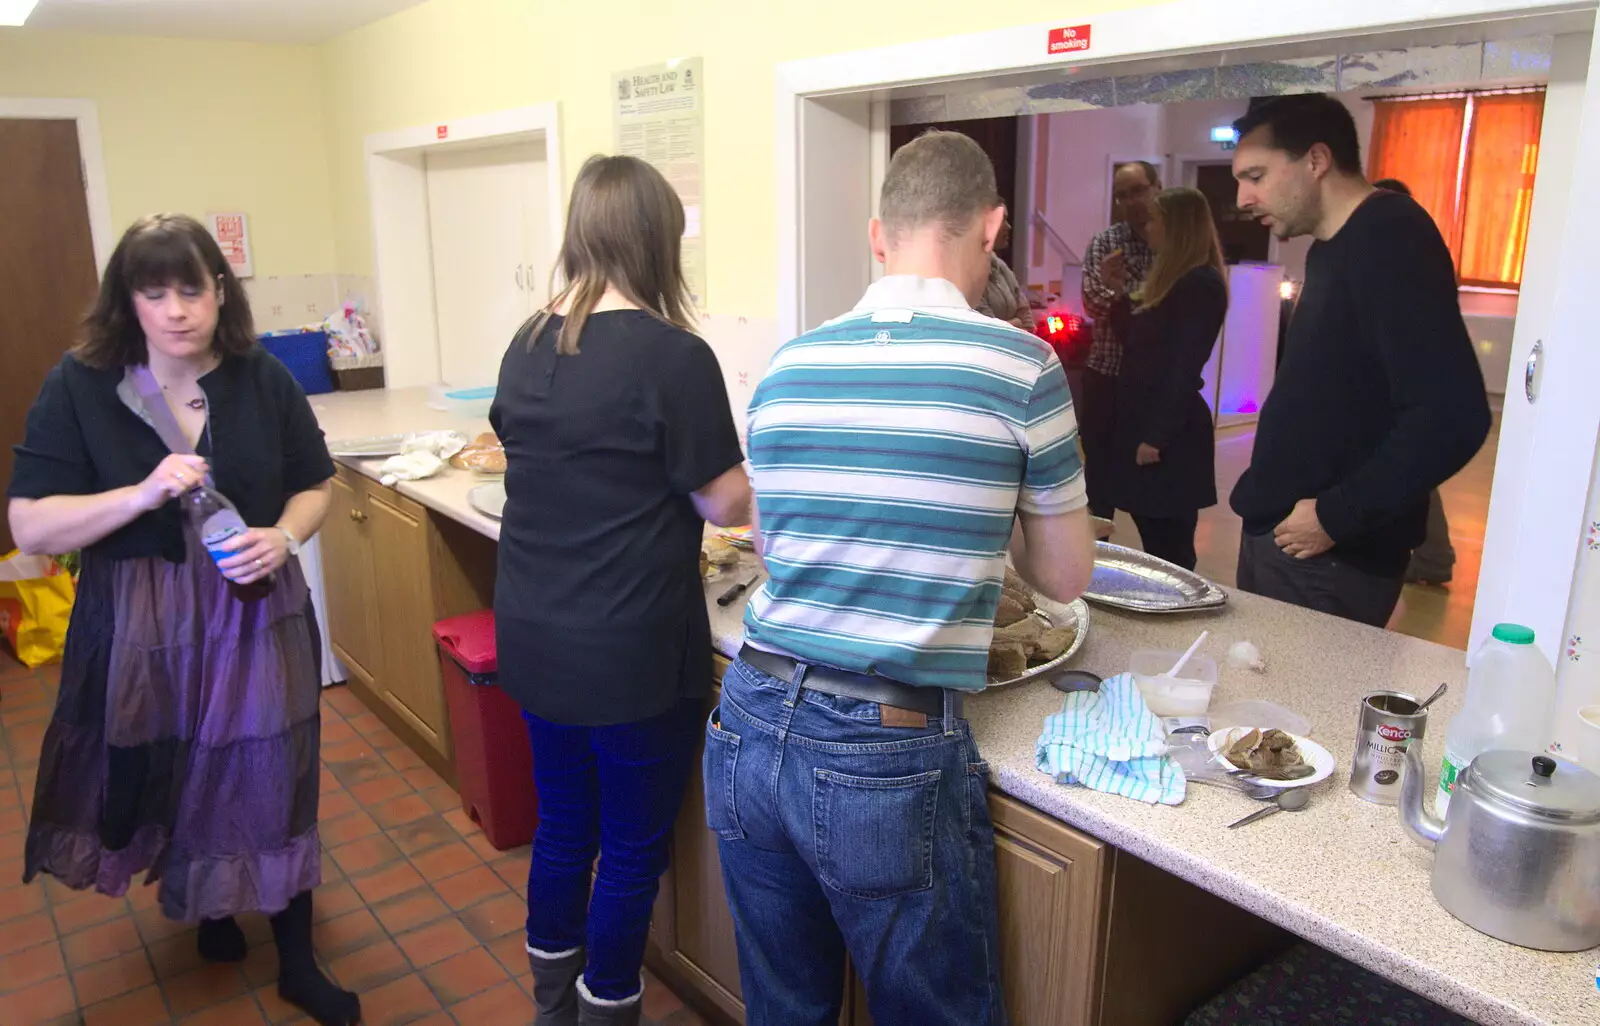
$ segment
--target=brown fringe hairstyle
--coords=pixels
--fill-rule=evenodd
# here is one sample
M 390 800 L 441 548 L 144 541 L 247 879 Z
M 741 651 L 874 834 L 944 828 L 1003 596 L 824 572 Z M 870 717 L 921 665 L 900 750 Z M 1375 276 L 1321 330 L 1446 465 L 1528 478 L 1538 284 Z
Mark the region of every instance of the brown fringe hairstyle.
M 213 237 L 198 221 L 186 215 L 167 213 L 143 216 L 126 231 L 114 251 L 105 270 L 97 300 L 83 323 L 81 340 L 72 352 L 86 365 L 104 370 L 147 363 L 147 344 L 133 305 L 133 294 L 141 289 L 178 285 L 196 289 L 219 288 L 222 302 L 211 346 L 224 355 L 244 355 L 257 344 L 250 307 L 243 288 Z
M 1150 273 L 1138 293 L 1132 297 L 1142 311 L 1157 306 L 1164 300 L 1178 280 L 1190 271 L 1201 266 L 1211 266 L 1221 274 L 1226 289 L 1227 273 L 1219 238 L 1208 202 L 1203 194 L 1196 189 L 1182 187 L 1163 190 L 1154 201 L 1154 213 L 1162 220 L 1163 240 Z
M 691 296 L 682 271 L 681 244 L 686 220 L 681 202 L 669 183 L 652 165 L 633 157 L 594 155 L 583 164 L 572 191 L 560 257 L 551 278 L 552 301 L 524 326 L 530 350 L 558 308 L 567 307 L 555 347 L 558 354 L 577 355 L 583 328 L 608 287 L 657 318 L 690 332 L 695 330 Z

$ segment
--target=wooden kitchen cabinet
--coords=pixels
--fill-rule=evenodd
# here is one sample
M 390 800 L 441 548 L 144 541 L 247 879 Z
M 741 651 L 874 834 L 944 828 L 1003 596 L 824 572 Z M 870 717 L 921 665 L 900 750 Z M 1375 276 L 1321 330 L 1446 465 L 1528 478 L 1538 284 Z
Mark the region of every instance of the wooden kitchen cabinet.
M 1290 935 L 1244 910 L 1007 796 L 992 791 L 989 803 L 995 827 L 997 891 L 1003 990 L 1012 1026 L 1167 1026 L 1288 944 Z M 648 961 L 679 993 L 725 1024 L 745 1022 L 732 920 L 722 883 L 715 836 L 706 826 L 699 758 L 673 837 L 672 863 L 656 906 Z M 841 1026 L 874 1026 L 860 979 L 847 967 Z M 1193 931 L 1173 928 L 1176 923 L 1205 923 L 1205 944 L 1195 944 Z M 716 659 L 719 680 L 727 661 Z
M 352 690 L 446 779 L 453 779 L 452 740 L 431 625 L 439 619 L 491 606 L 496 543 L 341 465 L 332 483 L 333 502 L 321 535 L 328 620 L 333 649 L 350 672 Z

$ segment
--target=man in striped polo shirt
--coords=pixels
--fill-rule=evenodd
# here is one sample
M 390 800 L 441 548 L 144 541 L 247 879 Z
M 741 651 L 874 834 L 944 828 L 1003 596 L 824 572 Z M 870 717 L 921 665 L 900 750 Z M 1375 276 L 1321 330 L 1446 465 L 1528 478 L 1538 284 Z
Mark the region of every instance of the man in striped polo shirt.
M 963 694 L 982 689 L 1008 546 L 1018 571 L 1044 594 L 1063 602 L 1078 597 L 1092 572 L 1093 548 L 1070 396 L 1061 366 L 1046 342 L 971 309 L 987 286 L 990 250 L 1005 218 L 988 157 L 965 135 L 934 131 L 901 148 L 890 163 L 870 244 L 887 271 L 852 312 L 781 347 L 750 406 L 749 448 L 757 500 L 755 531 L 770 576 L 748 605 L 745 646 L 725 678 L 722 701 L 708 728 L 705 768 L 708 825 L 716 832 L 738 940 L 744 996 L 752 1026 L 838 1023 L 846 951 L 864 979 L 874 1017 L 881 1026 L 978 1026 L 1006 1021 L 999 985 L 992 826 L 986 805 L 987 773 L 961 712 Z

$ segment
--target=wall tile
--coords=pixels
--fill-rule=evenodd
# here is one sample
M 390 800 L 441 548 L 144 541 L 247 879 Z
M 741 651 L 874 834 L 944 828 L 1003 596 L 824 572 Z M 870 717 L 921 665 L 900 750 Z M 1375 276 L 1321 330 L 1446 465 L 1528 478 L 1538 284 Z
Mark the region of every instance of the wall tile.
M 1029 113 L 1056 113 L 1077 110 L 1109 108 L 1116 105 L 1114 80 L 1110 78 L 1086 79 L 1075 78 L 1065 81 L 1033 86 L 1026 89 L 1026 108 Z
M 736 428 L 742 445 L 746 442 L 746 414 L 753 395 L 780 343 L 775 319 L 732 316 L 717 316 L 707 314 L 700 321 L 700 332 L 715 353 L 722 371 Z
M 1514 40 L 1492 41 L 1484 44 L 1482 78 L 1487 83 L 1502 80 L 1513 80 L 1547 76 L 1550 70 L 1554 37 L 1544 36 Z
M 1247 99 L 1251 97 L 1337 91 L 1338 85 L 1338 57 L 1318 57 L 1311 58 L 1219 67 L 1216 71 L 1216 97 L 1223 99 Z
M 1373 88 L 1458 87 L 1476 84 L 1482 76 L 1483 44 L 1472 44 L 1375 51 L 1342 55 L 1340 60 L 1339 89 L 1345 91 Z
M 257 276 L 246 281 L 245 286 L 258 332 L 286 330 L 319 323 L 337 309 L 335 276 L 330 274 L 313 275 Z
M 1215 67 L 1183 71 L 1167 72 L 1144 76 L 1120 76 L 1115 79 L 1115 99 L 1118 106 L 1134 104 L 1157 104 L 1216 98 L 1217 78 Z

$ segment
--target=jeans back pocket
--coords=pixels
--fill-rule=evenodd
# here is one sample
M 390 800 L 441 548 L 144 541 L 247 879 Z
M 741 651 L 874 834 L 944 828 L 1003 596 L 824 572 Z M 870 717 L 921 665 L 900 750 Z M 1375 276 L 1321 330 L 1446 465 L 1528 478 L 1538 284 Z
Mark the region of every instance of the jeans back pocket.
M 893 778 L 857 777 L 818 768 L 814 782 L 814 827 L 818 875 L 826 886 L 847 895 L 870 900 L 890 898 L 933 887 L 933 855 L 940 770 Z
M 707 724 L 707 733 L 703 761 L 704 790 L 707 826 L 723 840 L 740 840 L 745 836 L 739 820 L 735 798 L 735 776 L 741 739 L 738 735 L 724 730 L 719 725 L 720 707 L 713 710 Z

